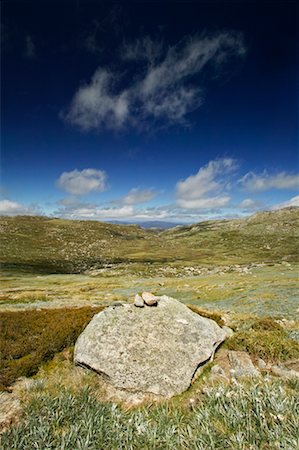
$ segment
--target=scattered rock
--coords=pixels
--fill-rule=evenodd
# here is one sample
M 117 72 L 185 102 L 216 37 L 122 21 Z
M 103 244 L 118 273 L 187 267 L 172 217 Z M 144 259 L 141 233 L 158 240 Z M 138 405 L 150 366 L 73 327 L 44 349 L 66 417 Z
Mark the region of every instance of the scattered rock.
M 229 351 L 228 355 L 231 366 L 232 367 L 231 372 L 234 377 L 237 378 L 244 376 L 259 376 L 260 372 L 255 368 L 250 357 L 248 353 L 244 351 Z
M 192 412 L 197 405 L 198 405 L 199 401 L 199 399 L 197 398 L 190 398 L 188 404 L 189 402 L 189 407 Z
M 267 365 L 265 361 L 263 359 L 259 358 L 258 358 L 257 362 L 258 368 L 262 370 L 266 370 L 267 369 Z
M 142 299 L 143 299 L 145 304 L 149 306 L 153 306 L 157 305 L 158 299 L 158 297 L 157 297 L 151 293 L 147 292 L 143 292 L 142 295 Z
M 21 411 L 20 401 L 14 394 L 6 392 L 0 392 L 0 434 L 5 432 L 10 426 L 19 422 Z
M 299 372 L 295 371 L 297 370 L 289 369 L 284 367 L 276 366 L 278 365 L 273 365 L 270 370 L 272 371 L 270 372 L 276 376 L 286 379 L 295 378 L 299 379 Z
M 124 391 L 153 395 L 159 398 L 169 398 L 188 389 L 199 368 L 209 361 L 219 344 L 225 340 L 227 334 L 213 320 L 205 318 L 193 312 L 183 304 L 166 296 L 158 297 L 157 308 L 137 308 L 131 304 L 124 308 L 108 308 L 94 316 L 78 339 L 75 346 L 74 357 L 76 363 L 91 369 L 101 374 L 106 381 L 116 388 Z
M 224 369 L 217 364 L 215 364 L 211 369 L 211 373 L 214 375 L 219 375 L 223 377 L 227 376 L 225 374 L 225 373 Z
M 134 306 L 139 307 L 144 307 L 144 301 L 142 297 L 138 294 L 136 294 L 134 300 Z
M 231 328 L 227 326 L 223 326 L 222 328 L 226 333 L 227 337 L 232 337 L 234 333 L 234 332 Z

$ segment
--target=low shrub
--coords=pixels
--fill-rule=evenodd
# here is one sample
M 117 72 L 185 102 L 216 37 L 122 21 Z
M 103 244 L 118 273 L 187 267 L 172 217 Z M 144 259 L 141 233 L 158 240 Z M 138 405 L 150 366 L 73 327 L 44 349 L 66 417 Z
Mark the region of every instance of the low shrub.
M 258 331 L 283 331 L 283 327 L 273 319 L 268 317 L 264 318 L 260 318 L 255 320 L 251 327 L 253 330 Z
M 188 304 L 187 307 L 195 313 L 202 316 L 203 317 L 208 318 L 213 320 L 220 326 L 226 325 L 222 317 L 221 313 L 220 313 L 216 311 L 212 311 L 206 310 L 196 306 Z
M 31 376 L 37 371 L 41 363 L 53 357 L 54 354 L 73 344 L 76 340 L 87 324 L 96 313 L 104 309 L 104 307 L 84 307 L 80 308 L 71 308 L 32 310 L 0 313 L 0 389 L 5 389 L 21 376 Z
M 259 357 L 267 361 L 278 362 L 299 358 L 299 343 L 289 338 L 284 330 L 271 331 L 265 330 L 247 330 L 243 331 L 237 332 L 223 345 L 230 350 L 241 350 L 246 351 L 254 357 Z

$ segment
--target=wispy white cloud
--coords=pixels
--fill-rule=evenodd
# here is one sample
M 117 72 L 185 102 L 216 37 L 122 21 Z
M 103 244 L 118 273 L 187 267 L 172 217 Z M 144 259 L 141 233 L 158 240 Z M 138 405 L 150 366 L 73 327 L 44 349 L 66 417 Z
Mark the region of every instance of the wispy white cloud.
M 34 59 L 36 56 L 36 47 L 32 37 L 33 36 L 27 35 L 25 39 L 25 46 L 24 53 L 24 57 L 28 59 Z
M 132 44 L 124 44 L 122 58 L 127 63 L 132 62 L 133 72 L 124 79 L 122 71 L 112 71 L 102 67 L 98 68 L 92 77 L 90 82 L 80 87 L 74 96 L 69 107 L 60 115 L 67 121 L 84 131 L 105 129 L 118 130 L 128 126 L 139 128 L 147 127 L 157 120 L 170 124 L 185 122 L 187 114 L 200 106 L 203 101 L 202 89 L 198 82 L 195 78 L 209 65 L 217 72 L 225 61 L 234 56 L 240 57 L 246 53 L 241 34 L 224 32 L 208 36 L 196 36 L 187 38 L 175 45 L 167 48 L 162 43 L 154 42 L 148 36 Z M 135 64 L 144 60 L 146 64 Z M 125 71 L 130 71 L 128 66 Z
M 76 93 L 67 112 L 61 114 L 67 121 L 85 131 L 93 129 L 100 129 L 104 126 L 110 129 L 121 129 L 128 119 L 129 113 L 129 96 L 127 91 L 125 90 L 115 96 L 112 92 L 112 87 L 115 81 L 115 76 L 105 69 L 98 69 L 93 76 L 90 83 L 81 87 Z
M 128 41 L 124 43 L 120 50 L 120 57 L 125 61 L 144 61 L 149 64 L 153 65 L 163 56 L 164 45 L 163 41 L 154 40 L 149 36 L 145 36 L 140 39 L 136 39 L 135 41 Z
M 188 209 L 215 208 L 226 206 L 230 202 L 230 197 L 226 192 L 230 181 L 228 175 L 234 171 L 237 166 L 236 161 L 231 158 L 224 158 L 211 161 L 200 169 L 196 174 L 190 176 L 184 180 L 178 182 L 176 186 L 176 190 L 177 206 Z
M 39 207 L 35 205 L 27 206 L 21 204 L 17 202 L 6 199 L 2 200 L 0 200 L 0 215 L 6 215 L 10 216 L 21 215 L 37 215 L 41 214 L 41 211 Z
M 276 210 L 288 207 L 299 207 L 299 195 L 297 195 L 286 201 L 279 204 L 273 206 L 271 209 Z
M 95 220 L 99 220 L 103 221 L 114 220 L 129 219 L 134 216 L 134 210 L 132 206 L 127 205 L 119 207 L 104 207 L 96 205 L 79 203 L 76 205 L 69 205 L 64 208 L 61 208 L 53 213 L 56 216 L 62 217 L 70 219 Z
M 99 21 L 95 20 L 91 29 L 89 29 L 87 33 L 80 37 L 82 47 L 86 49 L 89 53 L 91 53 L 95 55 L 99 55 L 103 52 L 103 48 L 100 44 L 99 35 L 99 33 L 101 29 L 101 25 Z
M 174 46 L 169 48 L 164 59 L 155 65 L 151 65 L 142 81 L 136 87 L 144 105 L 145 112 L 157 118 L 161 117 L 165 117 L 171 122 L 177 122 L 184 118 L 187 113 L 199 107 L 203 100 L 202 90 L 197 83 L 190 82 L 190 79 L 201 72 L 209 63 L 213 64 L 216 69 L 229 57 L 233 55 L 241 56 L 246 52 L 240 34 L 219 33 L 213 36 L 200 37 L 198 36 L 186 39 Z
M 207 208 L 211 209 L 216 208 L 223 207 L 229 204 L 231 197 L 227 195 L 222 195 L 224 196 L 219 196 L 203 198 L 193 199 L 185 199 L 183 198 L 178 200 L 178 205 L 182 207 L 183 208 L 196 210 L 197 209 L 205 209 Z
M 257 174 L 253 172 L 249 172 L 239 180 L 242 186 L 245 190 L 254 192 L 257 191 L 263 191 L 273 189 L 294 189 L 299 188 L 299 174 L 291 174 L 286 172 L 282 172 L 275 174 L 270 174 L 265 170 L 262 174 Z
M 155 197 L 156 196 L 156 192 L 151 189 L 148 189 L 142 190 L 139 188 L 132 188 L 128 193 L 128 194 L 121 198 L 119 202 L 122 204 L 127 205 L 131 205 L 143 203 L 149 201 Z
M 236 206 L 239 208 L 247 210 L 253 210 L 261 208 L 263 205 L 264 204 L 260 201 L 254 200 L 250 198 L 247 198 L 243 200 Z
M 103 192 L 107 187 L 106 183 L 107 179 L 106 171 L 89 168 L 81 171 L 75 170 L 68 172 L 63 172 L 60 176 L 56 182 L 56 185 L 63 190 L 73 195 L 84 195 L 94 191 Z

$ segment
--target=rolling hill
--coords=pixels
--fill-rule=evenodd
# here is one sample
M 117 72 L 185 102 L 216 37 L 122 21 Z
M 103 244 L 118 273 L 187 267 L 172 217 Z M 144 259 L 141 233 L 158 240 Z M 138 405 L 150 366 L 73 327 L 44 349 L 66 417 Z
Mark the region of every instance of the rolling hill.
M 271 212 L 262 212 L 243 219 L 208 221 L 186 226 L 179 226 L 166 230 L 145 229 L 135 225 L 123 225 L 91 221 L 82 221 L 30 216 L 0 217 L 0 260 L 2 267 L 44 273 L 78 273 L 93 268 L 100 268 L 108 264 L 128 263 L 128 262 L 156 264 L 170 263 L 181 264 L 188 262 L 205 265 L 220 264 L 247 264 L 253 262 L 264 262 L 269 264 L 283 260 L 292 262 L 298 260 L 299 208 L 288 208 Z

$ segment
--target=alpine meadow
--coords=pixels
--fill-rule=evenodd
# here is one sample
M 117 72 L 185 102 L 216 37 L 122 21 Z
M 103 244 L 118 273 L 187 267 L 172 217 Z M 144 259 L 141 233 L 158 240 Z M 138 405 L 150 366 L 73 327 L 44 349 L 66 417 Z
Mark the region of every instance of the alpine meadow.
M 0 221 L 0 450 L 299 450 L 299 309 L 298 292 L 299 256 L 298 89 L 298 3 L 294 0 L 261 1 L 241 0 L 129 0 L 121 1 L 69 0 L 1 0 L 1 156 Z

